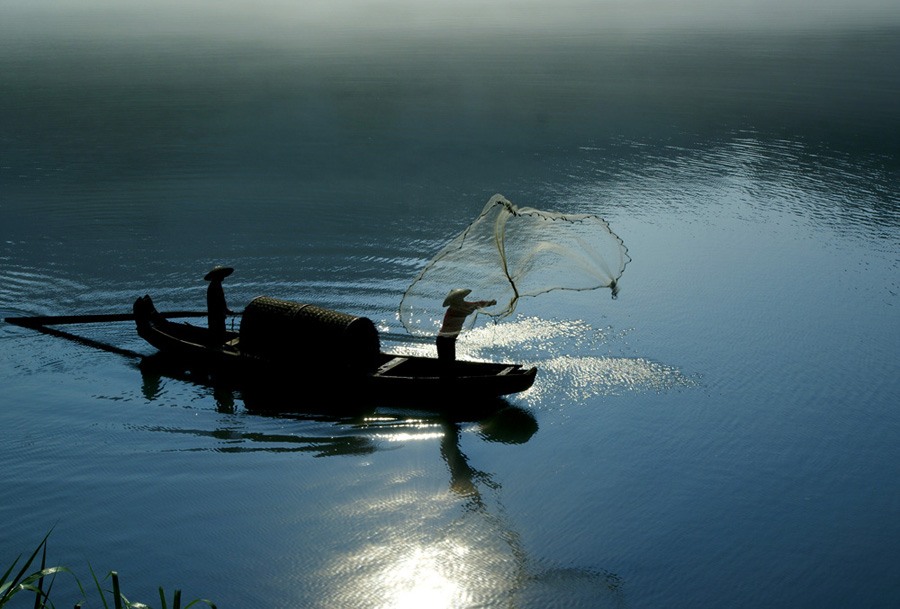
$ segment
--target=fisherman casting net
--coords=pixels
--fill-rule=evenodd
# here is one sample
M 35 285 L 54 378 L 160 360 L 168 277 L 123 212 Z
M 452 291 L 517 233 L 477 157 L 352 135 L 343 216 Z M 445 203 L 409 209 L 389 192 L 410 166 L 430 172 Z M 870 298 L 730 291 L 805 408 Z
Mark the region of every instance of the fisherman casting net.
M 518 208 L 501 195 L 494 195 L 475 221 L 438 253 L 426 266 L 406 291 L 400 305 L 400 320 L 410 333 L 434 335 L 438 330 L 443 312 L 441 305 L 451 288 L 472 289 L 470 300 L 496 300 L 497 304 L 477 311 L 498 320 L 514 312 L 519 297 L 540 295 L 555 290 L 587 290 L 610 287 L 614 298 L 618 290 L 617 282 L 630 259 L 622 240 L 612 232 L 605 221 L 595 215 L 568 215 L 528 208 Z M 476 314 L 467 319 L 466 328 L 473 326 Z

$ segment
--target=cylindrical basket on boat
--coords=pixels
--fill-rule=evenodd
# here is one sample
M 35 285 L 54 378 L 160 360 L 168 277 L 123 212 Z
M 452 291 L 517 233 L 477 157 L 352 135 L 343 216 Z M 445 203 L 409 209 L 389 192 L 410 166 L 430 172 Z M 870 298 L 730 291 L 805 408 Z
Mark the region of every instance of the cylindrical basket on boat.
M 243 312 L 240 330 L 240 340 L 241 350 L 250 355 L 281 360 L 286 363 L 295 362 L 322 368 L 347 368 L 358 371 L 370 369 L 376 364 L 380 350 L 380 343 L 377 330 L 370 319 L 333 311 L 312 305 L 262 296 L 252 299 Z

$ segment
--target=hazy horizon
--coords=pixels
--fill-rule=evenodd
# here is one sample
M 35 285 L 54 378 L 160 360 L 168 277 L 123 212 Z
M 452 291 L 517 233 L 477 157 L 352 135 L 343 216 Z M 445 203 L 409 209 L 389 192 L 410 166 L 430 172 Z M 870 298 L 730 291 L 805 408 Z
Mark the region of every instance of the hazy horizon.
M 638 0 L 630 3 L 619 0 L 544 2 L 533 0 L 505 0 L 488 4 L 471 0 L 438 1 L 425 4 L 404 0 L 348 0 L 311 2 L 300 5 L 284 0 L 250 3 L 243 0 L 213 3 L 202 0 L 183 2 L 125 3 L 108 0 L 92 0 L 64 6 L 42 0 L 33 1 L 15 0 L 0 5 L 0 14 L 8 15 L 0 21 L 0 31 L 34 38 L 42 33 L 67 37 L 103 33 L 125 35 L 161 33 L 191 35 L 217 34 L 251 38 L 303 35 L 309 38 L 326 37 L 338 32 L 454 34 L 463 31 L 535 32 L 578 33 L 609 30 L 642 31 L 697 29 L 790 30 L 894 27 L 900 25 L 900 4 L 883 0 L 866 0 L 851 3 L 844 0 L 821 1 L 741 0 L 724 5 L 710 0 L 680 2 L 661 0 Z

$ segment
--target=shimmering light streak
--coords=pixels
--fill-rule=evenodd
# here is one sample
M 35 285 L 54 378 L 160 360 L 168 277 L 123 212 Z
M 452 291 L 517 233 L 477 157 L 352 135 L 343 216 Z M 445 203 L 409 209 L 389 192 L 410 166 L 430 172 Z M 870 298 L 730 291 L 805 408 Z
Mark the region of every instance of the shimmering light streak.
M 446 571 L 447 562 L 455 557 L 444 556 L 435 549 L 416 548 L 407 558 L 400 560 L 394 572 L 388 578 L 394 595 L 385 601 L 384 609 L 419 609 L 425 607 L 432 609 L 449 609 L 456 606 L 465 590 L 463 585 L 447 576 Z

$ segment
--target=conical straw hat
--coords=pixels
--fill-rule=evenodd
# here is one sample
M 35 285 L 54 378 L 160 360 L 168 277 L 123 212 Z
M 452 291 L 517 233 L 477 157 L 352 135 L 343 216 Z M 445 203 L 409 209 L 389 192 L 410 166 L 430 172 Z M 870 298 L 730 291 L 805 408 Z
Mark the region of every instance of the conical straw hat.
M 225 278 L 233 273 L 234 269 L 230 267 L 220 266 L 215 266 L 204 278 L 205 280 L 210 281 L 218 279 L 220 280 Z
M 448 294 L 443 303 L 444 307 L 455 305 L 461 305 L 468 294 L 471 293 L 471 289 L 453 289 Z

